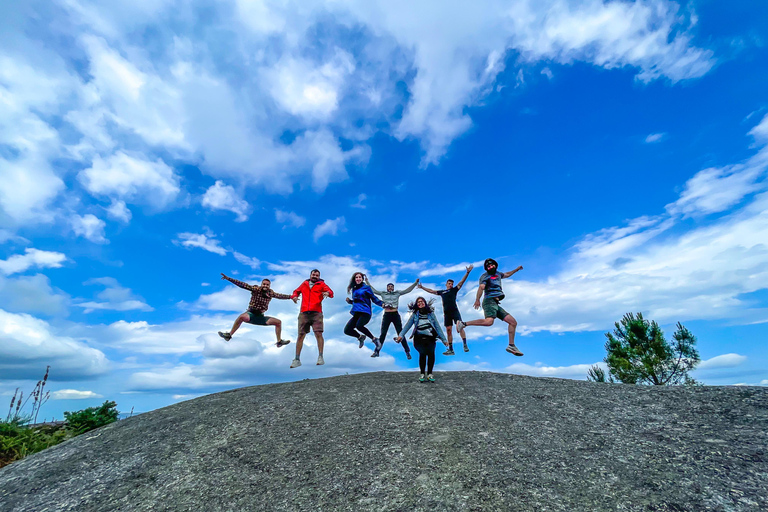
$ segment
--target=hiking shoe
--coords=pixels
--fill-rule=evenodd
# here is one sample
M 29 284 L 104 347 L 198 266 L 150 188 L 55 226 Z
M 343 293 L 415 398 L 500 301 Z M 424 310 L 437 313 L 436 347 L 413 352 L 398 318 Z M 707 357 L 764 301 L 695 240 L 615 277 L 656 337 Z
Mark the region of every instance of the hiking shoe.
M 406 356 L 409 361 L 410 359 L 411 361 L 412 357 L 410 352 L 406 352 Z
M 375 350 L 372 354 L 371 356 L 372 358 L 379 357 L 379 355 L 380 355 L 378 350 Z
M 430 374 L 427 376 L 427 380 L 430 382 L 434 383 L 435 381 L 435 380 L 432 374 Z
M 455 355 L 455 353 L 453 349 L 451 348 L 447 348 L 449 349 L 442 353 L 444 354 L 442 355 L 449 356 Z
M 506 351 L 513 354 L 517 356 L 521 356 L 525 355 L 513 344 L 510 344 L 506 349 Z
M 467 326 L 467 325 L 463 320 L 462 322 L 461 320 L 456 323 L 456 328 L 457 332 L 463 331 Z
M 467 343 L 465 340 L 463 343 L 463 348 L 464 352 L 469 352 L 469 348 Z
M 284 340 L 286 339 L 281 339 L 280 341 L 276 343 L 277 348 L 278 347 L 281 347 L 287 345 L 291 343 L 291 341 L 290 339 Z
M 317 363 L 315 364 L 320 365 L 324 365 L 324 360 L 322 354 L 320 355 L 318 355 Z
M 301 361 L 298 359 L 294 359 L 291 364 L 290 367 L 291 368 L 296 368 L 302 365 Z
M 426 382 L 426 379 L 424 374 L 421 374 L 419 378 L 419 382 L 422 383 Z
M 358 338 L 359 344 L 359 348 L 363 348 L 365 342 L 366 336 L 361 334 Z
M 230 341 L 232 337 L 232 335 L 228 332 L 224 332 L 220 331 L 219 330 L 218 335 L 226 341 Z

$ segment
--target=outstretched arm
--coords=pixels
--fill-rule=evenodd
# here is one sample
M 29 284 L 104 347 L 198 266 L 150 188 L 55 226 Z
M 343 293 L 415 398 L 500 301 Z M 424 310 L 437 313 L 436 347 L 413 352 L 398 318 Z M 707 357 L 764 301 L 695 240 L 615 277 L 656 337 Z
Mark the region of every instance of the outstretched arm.
M 402 295 L 409 293 L 415 289 L 415 288 L 419 283 L 419 279 L 417 279 L 414 283 L 405 289 L 400 292 L 398 292 Z
M 285 300 L 290 299 L 293 297 L 291 295 L 279 293 L 272 290 L 271 293 L 272 298 L 280 299 Z
M 225 275 L 221 272 L 222 280 L 226 280 L 234 284 L 239 287 L 247 290 L 252 291 L 259 288 L 258 286 L 254 286 L 249 284 L 232 278 Z
M 523 266 L 520 266 L 515 269 L 511 271 L 503 273 L 502 274 L 502 278 L 508 278 L 510 277 L 517 272 L 523 269 Z
M 474 309 L 479 309 L 481 305 L 481 304 L 480 300 L 485 289 L 485 284 L 480 284 L 476 295 L 476 299 L 474 305 Z
M 372 287 L 370 292 L 369 290 L 369 296 L 374 303 L 380 307 L 384 307 L 384 305 L 382 301 L 377 297 L 376 297 L 372 291 Z
M 370 283 L 366 275 L 365 277 L 365 282 L 371 289 L 374 294 L 381 295 L 381 292 L 375 289 Z
M 419 283 L 418 287 L 428 293 L 438 295 L 438 292 L 434 290 L 427 288 L 420 284 Z
M 467 268 L 466 266 L 466 272 L 462 279 L 460 281 L 457 286 L 458 289 L 461 289 L 466 280 L 474 267 L 471 263 Z

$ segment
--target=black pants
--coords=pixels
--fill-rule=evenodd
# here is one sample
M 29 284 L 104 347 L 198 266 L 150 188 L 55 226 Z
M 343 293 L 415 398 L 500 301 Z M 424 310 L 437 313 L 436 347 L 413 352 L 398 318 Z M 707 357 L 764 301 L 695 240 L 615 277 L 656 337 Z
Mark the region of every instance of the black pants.
M 381 331 L 379 339 L 380 343 L 384 344 L 389 327 L 393 324 L 396 330 L 396 334 L 399 335 L 402 330 L 401 316 L 397 311 L 391 312 L 387 312 L 385 311 L 382 318 Z M 410 352 L 407 341 L 405 339 L 401 342 L 406 353 Z
M 360 312 L 354 312 L 351 319 L 349 320 L 344 329 L 344 334 L 357 338 L 359 338 L 360 334 L 361 333 L 370 338 L 373 339 L 374 337 L 370 331 L 364 326 L 371 320 L 371 314 Z
M 421 373 L 425 373 L 425 366 L 428 374 L 432 373 L 435 361 L 436 337 L 417 334 L 414 335 L 414 347 L 419 353 L 419 365 Z

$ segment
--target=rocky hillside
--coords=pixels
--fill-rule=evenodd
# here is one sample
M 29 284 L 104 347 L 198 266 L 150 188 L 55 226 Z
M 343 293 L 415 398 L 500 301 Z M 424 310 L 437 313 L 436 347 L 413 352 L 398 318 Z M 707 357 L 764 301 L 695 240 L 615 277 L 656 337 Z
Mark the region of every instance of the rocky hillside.
M 437 384 L 419 384 L 412 373 L 373 373 L 244 388 L 207 396 L 120 421 L 0 469 L 0 510 L 73 510 L 254 510 L 359 510 L 662 511 L 768 511 L 768 389 L 748 387 L 651 388 L 478 372 L 437 373 Z

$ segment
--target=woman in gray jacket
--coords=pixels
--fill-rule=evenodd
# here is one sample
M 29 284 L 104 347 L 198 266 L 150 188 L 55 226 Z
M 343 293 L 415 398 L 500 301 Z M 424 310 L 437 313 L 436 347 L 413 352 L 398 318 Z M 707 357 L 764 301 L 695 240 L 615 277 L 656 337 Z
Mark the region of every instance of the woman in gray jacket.
M 383 345 L 390 325 L 394 325 L 398 336 L 402 329 L 402 322 L 398 309 L 400 297 L 409 293 L 418 285 L 419 279 L 404 290 L 395 290 L 395 285 L 392 283 L 386 284 L 386 292 L 377 290 L 370 284 L 366 276 L 365 281 L 369 286 L 375 295 L 379 295 L 384 305 L 384 313 L 382 318 L 380 335 L 378 339 L 381 345 Z M 411 359 L 410 349 L 406 340 L 402 344 L 405 351 L 407 359 Z M 381 347 L 375 350 L 373 358 L 377 356 Z
M 447 343 L 444 333 L 434 313 L 433 301 L 428 302 L 422 297 L 418 297 L 415 301 L 407 306 L 412 312 L 399 336 L 394 341 L 402 342 L 412 326 L 414 327 L 413 340 L 414 348 L 419 352 L 420 382 L 436 382 L 432 374 L 435 361 L 436 338 L 440 338 L 443 343 Z

